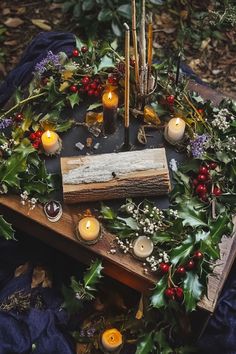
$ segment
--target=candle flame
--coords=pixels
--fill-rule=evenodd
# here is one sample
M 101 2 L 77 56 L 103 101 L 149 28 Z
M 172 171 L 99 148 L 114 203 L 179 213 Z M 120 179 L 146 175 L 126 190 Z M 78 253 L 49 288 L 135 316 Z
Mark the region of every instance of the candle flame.
M 86 229 L 89 229 L 91 224 L 92 223 L 88 220 L 86 224 Z
M 180 118 L 177 118 L 176 121 L 176 125 L 179 125 L 180 121 Z
M 112 92 L 109 92 L 108 95 L 108 99 L 112 99 Z
M 50 138 L 51 136 L 51 134 L 49 130 L 45 133 L 47 134 L 47 138 Z

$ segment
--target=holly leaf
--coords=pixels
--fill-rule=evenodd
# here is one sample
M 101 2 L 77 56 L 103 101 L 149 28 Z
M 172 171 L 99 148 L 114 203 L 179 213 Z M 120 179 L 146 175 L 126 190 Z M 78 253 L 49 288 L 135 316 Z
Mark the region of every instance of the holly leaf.
M 155 333 L 154 336 L 154 340 L 158 345 L 159 350 L 160 348 L 160 353 L 163 354 L 171 354 L 173 353 L 173 349 L 169 346 L 167 336 L 165 333 L 165 331 L 162 327 L 162 329 Z
M 152 237 L 152 242 L 153 240 L 154 245 L 161 244 L 168 242 L 169 242 L 173 241 L 174 242 L 173 238 L 170 234 L 170 233 L 163 231 L 164 232 L 159 232 L 155 233 Z
M 0 236 L 6 239 L 7 240 L 15 240 L 14 235 L 14 231 L 11 225 L 0 215 Z
M 194 310 L 195 310 L 197 302 L 198 302 L 202 294 L 203 288 L 202 284 L 199 281 L 199 277 L 197 274 L 190 271 L 191 272 L 187 272 L 186 277 L 184 281 L 184 300 L 186 308 L 186 310 L 190 312 Z
M 92 292 L 96 291 L 96 289 L 95 287 L 101 278 L 102 277 L 101 272 L 103 268 L 100 260 L 97 260 L 93 262 L 90 267 L 84 275 L 84 279 L 83 277 L 84 283 L 84 287 L 87 292 Z
M 183 262 L 191 253 L 194 247 L 194 241 L 192 237 L 191 236 L 187 236 L 189 237 L 179 246 L 175 248 L 171 251 L 170 256 L 171 263 L 175 265 L 178 263 L 183 263 Z
M 137 230 L 138 229 L 138 225 L 136 221 L 137 220 L 135 220 L 131 217 L 126 218 L 118 217 L 117 216 L 117 220 L 121 221 L 122 222 L 127 226 L 133 230 Z
M 26 162 L 26 158 L 21 154 L 16 154 L 16 153 L 11 156 L 5 161 L 1 164 L 0 171 L 0 180 L 2 184 L 3 182 L 10 187 L 17 188 L 17 190 L 20 186 L 20 182 L 19 173 L 25 171 L 25 170 L 27 166 Z
M 60 121 L 56 124 L 55 129 L 56 132 L 60 133 L 68 131 L 73 125 L 75 121 L 71 119 L 70 120 L 66 120 Z
M 206 221 L 206 214 L 202 209 L 202 204 L 199 205 L 199 201 L 195 198 L 187 199 L 186 197 L 184 201 L 182 198 L 182 201 L 178 211 L 179 217 L 183 219 L 183 225 L 185 226 L 189 226 L 194 227 L 203 226 L 207 227 L 208 225 Z
M 67 97 L 70 103 L 72 110 L 76 104 L 79 104 L 80 100 L 80 98 L 78 94 L 79 93 L 74 93 L 72 94 Z
M 74 315 L 75 314 L 80 311 L 83 303 L 78 299 L 77 298 L 75 293 L 73 289 L 72 288 L 68 288 L 63 285 L 62 290 L 62 292 L 64 300 L 62 307 L 67 309 L 68 312 Z
M 98 66 L 98 71 L 102 70 L 106 68 L 114 68 L 115 66 L 113 61 L 112 58 L 106 55 L 102 57 Z
M 153 352 L 155 348 L 155 346 L 153 338 L 153 332 L 149 332 L 151 333 L 145 335 L 138 344 L 137 347 L 135 354 L 149 354 Z
M 166 305 L 166 303 L 164 295 L 165 290 L 167 287 L 167 283 L 168 275 L 164 275 L 156 285 L 153 291 L 153 293 L 151 297 L 151 305 L 155 308 L 160 308 Z
M 90 111 L 100 107 L 102 107 L 102 103 L 98 102 L 92 104 L 88 107 L 87 111 Z
M 116 218 L 117 214 L 109 207 L 102 203 L 101 209 L 101 213 L 104 219 L 107 220 L 114 220 Z
M 219 242 L 224 234 L 228 234 L 228 233 L 232 232 L 232 225 L 231 220 L 227 214 L 227 213 L 222 214 L 224 215 L 219 215 L 216 221 L 215 222 L 211 222 L 209 226 L 210 226 L 210 237 L 211 241 L 215 244 L 219 243 Z

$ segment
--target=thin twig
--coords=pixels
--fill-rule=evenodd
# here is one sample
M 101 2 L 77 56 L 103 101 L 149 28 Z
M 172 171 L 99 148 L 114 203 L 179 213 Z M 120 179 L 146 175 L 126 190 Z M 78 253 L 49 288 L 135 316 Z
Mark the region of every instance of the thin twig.
M 46 92 L 45 92 L 32 96 L 30 96 L 23 100 L 19 102 L 10 109 L 0 116 L 0 119 L 2 119 L 12 112 L 19 107 L 28 102 L 43 96 L 46 95 Z
M 136 18 L 136 1 L 134 0 L 132 0 L 132 29 L 133 45 L 134 49 L 135 67 L 135 75 L 136 87 L 138 91 L 139 89 L 139 58 L 138 54 L 137 37 Z

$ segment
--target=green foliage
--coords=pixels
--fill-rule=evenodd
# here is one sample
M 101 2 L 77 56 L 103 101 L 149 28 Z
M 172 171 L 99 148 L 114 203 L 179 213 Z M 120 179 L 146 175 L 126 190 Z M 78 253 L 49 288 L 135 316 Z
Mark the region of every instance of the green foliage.
M 4 220 L 4 219 L 0 214 L 0 236 L 5 238 L 7 240 L 14 240 L 14 231 L 12 227 L 9 223 Z
M 166 275 L 160 279 L 157 283 L 154 289 L 153 293 L 151 297 L 151 305 L 155 308 L 160 308 L 166 305 L 166 299 L 165 301 L 164 290 L 165 292 L 168 276 L 169 275 Z
M 186 309 L 188 311 L 193 311 L 196 307 L 197 302 L 201 296 L 202 294 L 203 289 L 203 285 L 200 283 L 198 274 L 197 274 L 193 272 L 188 272 L 184 281 L 184 297 Z
M 77 281 L 75 277 L 71 277 L 71 283 L 69 288 L 64 286 L 62 290 L 64 297 L 64 306 L 69 312 L 74 314 L 80 309 L 84 301 L 90 301 L 94 299 L 94 294 L 96 291 L 96 287 L 98 283 L 101 278 L 101 272 L 103 268 L 100 260 L 96 260 L 91 264 L 89 268 L 85 273 L 83 279 L 83 283 Z

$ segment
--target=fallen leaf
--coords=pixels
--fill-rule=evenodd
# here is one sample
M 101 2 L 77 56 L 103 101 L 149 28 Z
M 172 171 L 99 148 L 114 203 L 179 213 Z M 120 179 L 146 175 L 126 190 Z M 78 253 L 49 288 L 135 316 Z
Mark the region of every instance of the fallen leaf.
M 9 46 L 13 46 L 17 45 L 18 41 L 17 43 L 17 40 L 9 40 L 11 41 L 6 41 L 5 40 L 4 45 Z
M 36 26 L 46 31 L 51 31 L 52 29 L 52 27 L 45 22 L 47 22 L 46 20 L 38 19 L 32 19 L 31 22 Z
M 11 11 L 10 8 L 4 8 L 2 11 L 2 15 L 9 15 Z
M 13 18 L 14 17 L 9 17 L 4 23 L 7 27 L 14 28 L 21 26 L 24 22 L 23 20 L 17 17 Z
M 14 276 L 17 277 L 18 277 L 24 274 L 28 271 L 29 267 L 29 263 L 27 262 L 24 264 L 19 266 L 15 269 Z
M 40 266 L 38 266 L 34 268 L 32 277 L 31 288 L 35 288 L 39 285 L 45 280 L 46 272 L 44 268 Z
M 17 9 L 17 14 L 20 15 L 27 13 L 26 12 L 26 7 L 21 7 Z
M 56 9 L 61 9 L 63 5 L 63 4 L 58 3 L 54 3 L 49 6 L 49 10 L 52 11 Z

